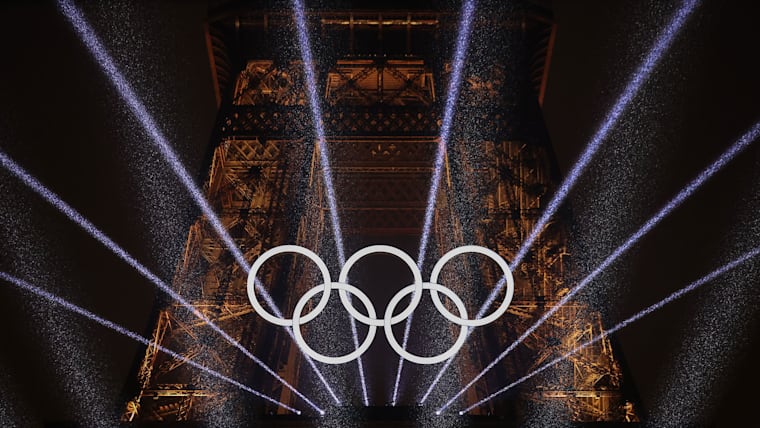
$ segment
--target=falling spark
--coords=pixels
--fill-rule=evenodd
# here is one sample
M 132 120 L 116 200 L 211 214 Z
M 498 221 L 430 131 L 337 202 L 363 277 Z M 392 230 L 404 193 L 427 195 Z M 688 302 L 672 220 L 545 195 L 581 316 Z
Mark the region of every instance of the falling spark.
M 514 271 L 519 265 L 548 222 L 558 209 L 565 198 L 611 131 L 645 82 L 664 54 L 677 36 L 681 28 L 698 4 L 699 0 L 686 0 L 668 25 L 658 38 L 653 48 L 639 67 L 610 111 L 559 188 L 511 263 L 510 268 Z M 503 277 L 493 289 L 476 316 L 481 317 L 497 298 L 505 284 Z M 423 404 L 454 359 L 448 360 L 439 372 L 421 400 Z
M 725 152 L 721 156 L 705 169 L 641 227 L 611 254 L 576 286 L 529 328 L 513 343 L 495 359 L 471 381 L 442 407 L 443 411 L 484 375 L 511 352 L 541 325 L 595 278 L 627 251 L 650 231 L 663 219 L 679 206 L 711 177 L 760 136 L 760 122 L 757 122 L 752 128 L 743 135 Z
M 424 219 L 423 232 L 420 244 L 417 263 L 420 269 L 424 261 L 431 229 L 436 200 L 444 164 L 445 156 L 460 88 L 462 70 L 463 70 L 470 38 L 472 18 L 475 10 L 475 0 L 465 0 L 462 6 L 461 18 L 459 24 L 452 72 L 449 84 L 442 123 L 431 182 Z M 404 363 L 404 358 L 399 358 L 398 366 L 395 379 L 391 404 L 395 406 L 398 399 L 400 381 Z M 403 349 L 407 347 L 413 314 L 406 320 L 402 345 Z
M 667 304 L 679 298 L 716 278 L 752 258 L 760 254 L 760 247 L 757 247 L 738 258 L 728 263 L 699 279 L 671 294 L 667 297 L 637 313 L 601 334 L 584 343 L 576 348 L 553 360 L 503 388 L 493 393 L 474 404 L 459 412 L 460 415 L 466 413 L 475 408 L 537 375 L 547 369 L 565 360 L 585 348 L 612 334 L 643 317 L 652 313 L 658 310 Z
M 322 119 L 321 106 L 317 91 L 313 59 L 306 22 L 303 2 L 299 0 L 293 0 L 293 10 L 295 17 L 300 48 L 306 80 L 306 85 L 316 136 L 323 176 L 323 180 L 327 197 L 332 227 L 340 265 L 345 264 L 345 257 L 343 240 L 338 215 L 336 198 L 332 180 L 332 173 Z M 365 407 L 369 405 L 367 386 L 365 374 L 361 357 L 357 361 Z M 351 316 L 350 325 L 355 348 L 359 348 L 359 341 L 355 321 Z
M 92 223 L 13 161 L 4 152 L 0 151 L 0 164 L 57 209 L 63 214 L 82 228 L 92 237 L 102 244 L 165 293 L 178 302 L 239 350 L 301 398 L 315 409 L 319 409 L 316 405 L 265 364 L 188 302 L 180 295 L 106 235 Z
M 78 8 L 70 0 L 58 0 L 60 10 L 69 21 L 83 42 L 135 116 L 148 134 L 153 142 L 198 206 L 206 219 L 247 274 L 251 268 L 245 257 L 227 231 L 182 163 L 174 152 L 169 143 L 129 83 L 119 70 L 103 45 Z M 337 404 L 341 404 L 340 401 L 313 360 L 304 353 L 306 359 Z M 268 306 L 277 316 L 282 317 L 281 312 L 265 288 L 257 281 L 257 287 Z M 288 328 L 288 334 L 293 338 L 292 329 Z
M 281 402 L 200 364 L 188 358 L 125 328 L 101 317 L 62 298 L 4 272 L 0 272 L 0 279 L 12 284 L 24 290 L 32 293 L 77 314 L 81 315 L 97 323 L 114 331 L 150 347 L 156 347 L 165 353 L 178 360 L 180 360 L 215 377 L 263 399 L 286 409 L 300 415 L 300 411 Z M 321 413 L 322 409 L 315 407 L 316 410 Z

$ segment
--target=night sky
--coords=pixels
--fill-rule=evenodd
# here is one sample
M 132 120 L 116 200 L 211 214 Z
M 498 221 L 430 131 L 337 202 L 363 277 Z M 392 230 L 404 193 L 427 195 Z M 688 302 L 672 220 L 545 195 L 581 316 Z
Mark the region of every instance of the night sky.
M 198 213 L 193 205 L 54 4 L 13 2 L 0 5 L 0 39 L 3 47 L 0 74 L 0 148 L 161 277 L 169 281 L 182 250 L 188 227 Z M 760 65 L 756 56 L 758 8 L 746 9 L 745 2 L 703 1 L 572 193 L 569 202 L 573 218 L 571 248 L 578 272 L 587 273 L 760 118 Z M 756 398 L 744 392 L 760 384 L 760 319 L 756 308 L 760 300 L 760 261 L 755 260 L 613 336 L 644 415 L 680 408 L 679 417 L 700 413 L 700 425 L 737 426 L 754 418 Z M 4 325 L 0 354 L 0 425 L 16 420 L 19 426 L 37 426 L 47 421 L 76 420 L 89 427 L 98 415 L 119 412 L 135 381 L 130 376 L 143 350 L 137 343 L 42 302 L 4 282 L 0 286 L 0 319 Z M 760 244 L 760 140 L 722 170 L 582 294 L 579 298 L 598 306 L 610 326 Z M 216 110 L 203 30 L 208 5 L 203 2 L 111 2 L 83 3 L 83 11 L 189 169 L 202 182 Z M 553 7 L 558 28 L 544 105 L 544 116 L 561 170 L 568 171 L 679 2 L 590 0 L 556 3 Z M 0 269 L 24 279 L 139 333 L 150 335 L 153 309 L 159 298 L 153 286 L 2 169 L 0 173 Z

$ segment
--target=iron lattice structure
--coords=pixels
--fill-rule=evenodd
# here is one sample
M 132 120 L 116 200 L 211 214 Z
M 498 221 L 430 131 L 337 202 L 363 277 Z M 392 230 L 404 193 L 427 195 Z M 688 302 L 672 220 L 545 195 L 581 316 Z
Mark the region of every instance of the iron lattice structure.
M 452 11 L 332 11 L 310 11 L 308 24 L 322 44 L 315 46 L 326 139 L 330 151 L 345 240 L 364 241 L 381 237 L 420 237 L 443 111 L 443 100 L 451 69 L 449 62 L 458 17 Z M 217 214 L 249 261 L 276 245 L 298 243 L 329 259 L 335 257 L 318 148 L 314 142 L 303 71 L 297 49 L 281 40 L 296 41 L 291 14 L 225 7 L 211 12 L 208 33 L 209 52 L 220 108 L 205 191 Z M 492 27 L 487 35 L 474 34 L 470 55 L 494 58 L 465 68 L 465 76 L 439 194 L 429 261 L 458 245 L 479 244 L 495 250 L 511 261 L 543 210 L 559 177 L 540 113 L 555 29 L 546 10 L 525 5 L 479 18 L 474 28 Z M 246 295 L 246 274 L 202 216 L 192 226 L 172 285 L 207 316 L 294 386 L 312 392 L 323 388 L 285 330 L 267 324 L 254 314 Z M 511 396 L 490 402 L 474 413 L 521 416 L 532 406 L 558 404 L 573 421 L 635 421 L 632 405 L 623 398 L 621 370 L 609 340 L 605 338 L 517 389 Z M 452 368 L 453 387 L 457 390 L 569 291 L 571 277 L 565 213 L 547 227 L 529 255 L 515 271 L 516 291 L 507 316 L 472 336 Z M 122 419 L 127 422 L 204 420 L 218 416 L 243 421 L 285 411 L 228 387 L 149 347 L 138 366 L 136 395 L 128 402 Z M 152 340 L 289 404 L 304 407 L 293 394 L 180 306 L 168 303 L 157 312 Z M 600 315 L 582 304 L 567 305 L 528 338 L 522 346 L 462 397 L 469 404 L 605 331 Z M 296 298 L 313 285 L 312 274 L 295 260 L 281 260 L 261 277 L 282 307 L 293 308 Z M 473 263 L 446 275 L 495 284 L 499 278 L 492 266 Z M 485 295 L 459 288 L 473 308 Z M 458 330 L 446 327 L 430 333 L 453 339 Z M 435 368 L 412 368 L 418 376 L 432 377 Z M 330 380 L 338 379 L 330 367 L 321 366 Z M 358 391 L 337 381 L 336 390 Z M 492 51 L 495 44 L 511 52 Z

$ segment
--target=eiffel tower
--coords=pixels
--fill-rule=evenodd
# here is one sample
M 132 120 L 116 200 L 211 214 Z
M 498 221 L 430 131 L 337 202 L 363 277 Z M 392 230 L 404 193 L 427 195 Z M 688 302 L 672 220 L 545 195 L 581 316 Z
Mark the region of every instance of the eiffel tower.
M 316 142 L 293 17 L 289 10 L 269 10 L 224 1 L 210 10 L 207 28 L 208 51 L 219 107 L 204 190 L 209 201 L 247 259 L 252 262 L 264 251 L 282 244 L 299 244 L 321 255 L 334 270 L 338 265 L 318 143 L 328 146 L 347 255 L 371 242 L 396 245 L 416 256 L 440 132 L 459 16 L 457 9 L 395 10 L 318 9 L 308 13 L 326 140 Z M 550 11 L 528 1 L 507 6 L 483 4 L 477 14 L 438 196 L 428 255 L 423 266 L 423 278 L 439 257 L 454 247 L 473 243 L 492 249 L 510 262 L 532 229 L 561 178 L 539 109 L 545 90 L 555 31 Z M 199 217 L 191 228 L 172 286 L 197 308 L 291 384 L 348 421 L 340 426 L 411 426 L 428 409 L 415 404 L 440 367 L 405 364 L 398 407 L 387 407 L 398 360 L 381 349 L 364 356 L 371 408 L 363 405 L 357 365 L 334 366 L 316 365 L 342 402 L 338 406 L 285 330 L 268 323 L 254 313 L 246 295 L 246 275 L 204 217 Z M 174 422 L 247 425 L 257 421 L 266 426 L 330 426 L 314 416 L 293 417 L 289 411 L 216 381 L 153 347 L 146 348 L 137 373 L 138 388 L 126 405 L 122 421 L 135 426 Z M 538 409 L 552 409 L 569 422 L 636 421 L 634 408 L 622 391 L 624 377 L 613 346 L 607 337 L 520 386 L 512 393 L 473 410 L 469 425 L 510 426 Z M 475 330 L 437 390 L 456 392 L 573 287 L 567 229 L 572 215 L 564 211 L 546 228 L 524 261 L 514 270 L 515 292 L 509 311 L 494 324 Z M 152 340 L 293 407 L 303 408 L 297 396 L 179 306 L 170 303 L 157 310 Z M 460 399 L 469 405 L 604 331 L 601 315 L 582 303 L 566 305 Z M 261 278 L 286 315 L 305 291 L 317 284 L 301 259 L 281 257 L 268 264 Z M 494 265 L 465 258 L 445 277 L 471 309 L 480 304 L 500 276 Z M 460 330 L 432 320 L 410 343 L 411 349 L 447 348 Z M 327 325 L 304 327 L 306 338 L 334 336 Z M 351 349 L 351 341 L 333 338 L 323 346 Z M 348 317 L 335 315 L 345 333 Z M 429 313 L 422 310 L 412 331 Z M 366 293 L 384 296 L 382 286 Z M 465 284 L 484 284 L 475 290 Z

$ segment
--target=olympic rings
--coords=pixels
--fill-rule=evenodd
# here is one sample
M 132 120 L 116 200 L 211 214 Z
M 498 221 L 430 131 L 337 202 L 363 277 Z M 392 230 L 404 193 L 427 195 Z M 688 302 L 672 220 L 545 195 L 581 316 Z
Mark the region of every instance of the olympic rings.
M 315 360 L 329 364 L 341 364 L 355 360 L 367 351 L 373 342 L 378 327 L 383 327 L 386 338 L 392 349 L 405 359 L 418 364 L 434 364 L 439 363 L 455 355 L 465 343 L 469 328 L 489 324 L 504 314 L 512 300 L 514 289 L 514 281 L 508 265 L 496 252 L 480 246 L 466 245 L 447 252 L 433 267 L 430 282 L 424 282 L 419 268 L 408 254 L 398 248 L 386 245 L 375 245 L 363 248 L 351 256 L 342 268 L 337 282 L 332 281 L 328 268 L 322 259 L 312 251 L 296 245 L 284 245 L 267 250 L 253 263 L 247 279 L 247 290 L 249 299 L 254 309 L 266 320 L 275 325 L 292 327 L 294 340 L 304 352 Z M 505 298 L 499 307 L 491 315 L 478 319 L 469 319 L 463 302 L 454 291 L 438 283 L 438 278 L 445 264 L 453 258 L 466 253 L 482 254 L 494 260 L 503 271 L 507 288 Z M 294 253 L 306 256 L 316 264 L 323 278 L 323 283 L 310 289 L 297 301 L 292 318 L 276 317 L 262 307 L 255 293 L 258 272 L 267 259 L 282 253 Z M 459 335 L 452 347 L 438 355 L 427 357 L 415 355 L 405 350 L 394 337 L 392 327 L 408 318 L 421 302 L 423 290 L 429 290 L 435 307 L 445 318 L 461 327 Z M 315 351 L 306 343 L 302 335 L 301 326 L 311 321 L 319 315 L 327 305 L 332 289 L 337 289 L 343 306 L 354 319 L 368 326 L 367 337 L 354 351 L 342 356 L 326 356 Z M 398 291 L 389 302 L 382 319 L 378 319 L 375 307 L 365 293 L 347 282 L 350 269 L 360 258 L 375 253 L 382 253 L 394 255 L 406 263 L 413 274 L 414 282 Z M 460 316 L 453 315 L 441 302 L 439 292 L 444 294 L 452 301 Z M 301 314 L 309 301 L 319 293 L 323 293 L 316 307 L 305 315 Z M 352 304 L 347 293 L 355 295 L 366 309 L 367 315 L 362 314 Z M 407 307 L 395 316 L 393 312 L 401 300 L 409 294 L 413 294 Z

